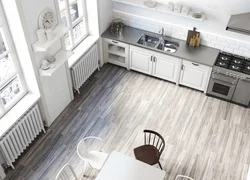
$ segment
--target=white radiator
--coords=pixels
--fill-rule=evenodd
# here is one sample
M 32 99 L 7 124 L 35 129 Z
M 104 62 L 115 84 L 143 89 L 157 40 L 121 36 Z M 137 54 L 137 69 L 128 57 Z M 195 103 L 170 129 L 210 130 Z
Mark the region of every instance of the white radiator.
M 74 89 L 78 91 L 79 94 L 80 92 L 79 90 L 80 88 L 92 74 L 97 68 L 99 71 L 98 58 L 98 53 L 97 44 L 95 44 L 77 63 L 73 65 L 73 66 L 71 69 L 71 73 L 73 84 Z
M 12 167 L 14 169 L 13 163 L 29 145 L 37 136 L 42 130 L 45 132 L 44 126 L 38 106 L 39 105 L 36 105 L 28 111 L 18 122 L 18 123 L 13 126 L 0 140 L 0 149 L 8 165 Z

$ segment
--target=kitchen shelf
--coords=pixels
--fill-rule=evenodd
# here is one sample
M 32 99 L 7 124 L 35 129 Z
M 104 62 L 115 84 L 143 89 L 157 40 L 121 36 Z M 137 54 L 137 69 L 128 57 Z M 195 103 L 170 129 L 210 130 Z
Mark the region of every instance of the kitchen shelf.
M 197 21 L 203 21 L 205 19 L 206 15 L 204 13 L 202 18 L 196 18 L 192 17 L 192 11 L 187 15 L 179 13 L 176 13 L 172 11 L 167 11 L 167 5 L 159 3 L 158 2 L 155 8 L 149 8 L 144 5 L 144 1 L 147 1 L 145 0 L 136 0 L 138 1 L 132 0 L 113 0 L 113 2 L 117 2 L 138 7 L 148 9 L 150 10 L 159 12 L 169 14 L 176 16 L 178 16 L 190 19 Z M 116 11 L 115 9 L 114 11 Z
M 112 61 L 116 61 L 121 63 L 125 63 L 125 58 L 123 57 L 111 54 L 109 54 L 109 59 Z
M 117 51 L 111 50 L 109 47 L 108 52 L 108 53 L 120 56 L 124 57 L 127 55 L 125 54 L 125 50 L 126 49 L 122 48 Z
M 39 71 L 40 76 L 52 76 L 55 71 L 68 60 L 68 59 L 73 53 L 74 52 L 64 50 L 60 50 L 55 56 L 56 59 L 55 62 L 51 63 L 50 65 L 50 69 L 46 70 L 44 70 L 40 68 Z
M 43 52 L 47 51 L 48 48 L 54 43 L 58 40 L 68 32 L 69 28 L 64 26 L 65 25 L 60 25 L 56 27 L 53 32 L 53 39 L 50 41 L 47 40 L 45 43 L 42 43 L 38 41 L 36 42 L 32 45 L 33 47 L 33 51 L 36 52 Z

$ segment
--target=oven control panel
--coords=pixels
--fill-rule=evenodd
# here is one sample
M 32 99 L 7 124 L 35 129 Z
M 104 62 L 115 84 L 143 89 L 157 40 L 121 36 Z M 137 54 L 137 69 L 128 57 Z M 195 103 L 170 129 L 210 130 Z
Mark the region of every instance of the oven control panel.
M 213 74 L 224 74 L 224 75 L 238 79 L 245 80 L 249 79 L 250 81 L 250 76 L 247 75 L 239 72 L 232 71 L 227 69 L 215 67 L 213 67 Z

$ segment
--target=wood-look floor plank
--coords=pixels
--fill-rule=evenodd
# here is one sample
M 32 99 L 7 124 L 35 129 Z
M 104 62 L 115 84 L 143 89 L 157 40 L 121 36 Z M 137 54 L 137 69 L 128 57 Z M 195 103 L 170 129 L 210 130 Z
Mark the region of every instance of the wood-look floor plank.
M 84 162 L 77 156 L 76 149 L 77 143 L 86 136 L 98 136 L 103 138 L 104 149 L 109 153 L 115 150 L 133 157 L 133 149 L 143 143 L 143 129 L 150 129 L 155 130 L 162 134 L 166 142 L 166 147 L 160 160 L 166 173 L 165 180 L 174 180 L 177 174 L 181 174 L 190 176 L 197 180 L 246 180 L 250 162 L 250 110 L 215 98 L 205 96 L 204 93 L 187 88 L 178 86 L 172 83 L 165 81 L 112 65 L 104 65 L 104 66 L 89 79 L 81 89 L 81 95 L 76 94 L 74 101 L 67 107 L 47 131 L 46 135 L 42 133 L 15 164 L 16 169 L 8 172 L 7 180 L 52 180 L 60 168 L 67 162 L 73 166 L 80 178 L 83 174 Z M 85 179 L 94 180 L 98 172 L 86 166 Z

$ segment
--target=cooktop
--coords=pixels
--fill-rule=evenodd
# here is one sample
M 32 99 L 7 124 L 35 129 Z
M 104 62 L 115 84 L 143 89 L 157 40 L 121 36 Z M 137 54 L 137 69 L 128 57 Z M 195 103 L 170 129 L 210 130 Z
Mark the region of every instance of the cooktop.
M 220 52 L 220 53 L 215 63 L 215 66 L 224 68 L 239 72 L 241 72 L 250 75 L 250 58 L 248 58 L 241 56 L 236 55 L 225 52 Z

